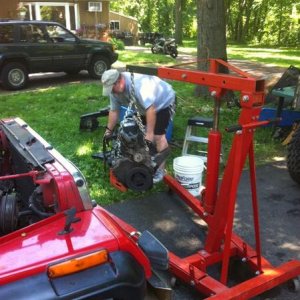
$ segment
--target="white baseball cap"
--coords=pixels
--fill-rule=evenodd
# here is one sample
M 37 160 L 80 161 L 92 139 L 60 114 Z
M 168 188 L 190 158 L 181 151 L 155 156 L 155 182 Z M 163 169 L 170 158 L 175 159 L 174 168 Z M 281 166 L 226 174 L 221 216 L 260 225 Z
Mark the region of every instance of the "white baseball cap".
M 111 93 L 114 85 L 118 79 L 120 74 L 117 69 L 112 69 L 105 71 L 102 75 L 101 79 L 103 86 L 103 96 L 109 96 Z

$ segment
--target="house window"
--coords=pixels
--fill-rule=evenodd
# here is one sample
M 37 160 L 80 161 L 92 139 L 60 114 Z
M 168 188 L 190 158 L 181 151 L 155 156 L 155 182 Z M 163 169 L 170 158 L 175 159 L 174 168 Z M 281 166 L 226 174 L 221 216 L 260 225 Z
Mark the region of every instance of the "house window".
M 110 21 L 110 30 L 120 30 L 120 22 L 118 21 Z
M 102 12 L 102 2 L 88 2 L 88 11 L 91 12 Z

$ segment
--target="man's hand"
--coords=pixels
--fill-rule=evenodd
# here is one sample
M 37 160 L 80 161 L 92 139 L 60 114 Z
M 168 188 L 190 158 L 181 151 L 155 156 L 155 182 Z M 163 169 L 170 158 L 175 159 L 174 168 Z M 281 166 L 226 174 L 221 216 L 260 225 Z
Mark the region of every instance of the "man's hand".
M 151 142 L 155 141 L 154 140 L 154 133 L 152 132 L 148 132 L 148 129 L 145 136 L 145 139 Z
M 152 156 L 156 154 L 157 152 L 156 148 L 153 142 L 149 140 L 145 139 L 146 144 L 149 150 L 150 155 Z
M 105 132 L 103 138 L 104 139 L 108 139 L 112 136 L 114 128 L 117 123 L 119 116 L 119 110 L 110 110 L 109 112 L 108 121 Z
M 107 127 L 106 128 L 106 129 L 103 136 L 103 140 L 107 140 L 107 139 L 111 138 L 113 131 Z

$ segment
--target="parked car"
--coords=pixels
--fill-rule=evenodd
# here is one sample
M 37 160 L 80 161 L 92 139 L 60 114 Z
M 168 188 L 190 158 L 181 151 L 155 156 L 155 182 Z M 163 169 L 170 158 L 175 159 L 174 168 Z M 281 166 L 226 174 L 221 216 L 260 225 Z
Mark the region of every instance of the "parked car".
M 27 21 L 12 20 L 8 21 L 0 21 L 0 80 L 4 88 L 12 90 L 18 90 L 24 88 L 28 82 L 28 74 L 42 72 L 65 72 L 69 74 L 75 74 L 82 70 L 87 70 L 91 78 L 99 79 L 105 70 L 110 69 L 111 65 L 117 60 L 118 55 L 114 50 L 114 46 L 110 43 L 87 39 L 81 39 L 61 25 L 55 22 L 37 21 Z
M 146 291 L 146 281 L 151 275 L 150 261 L 130 234 L 119 225 L 111 214 L 90 199 L 86 181 L 82 173 L 21 119 L 13 118 L 0 120 L 0 284 L 0 298 L 13 300 L 96 299 L 143 299 Z

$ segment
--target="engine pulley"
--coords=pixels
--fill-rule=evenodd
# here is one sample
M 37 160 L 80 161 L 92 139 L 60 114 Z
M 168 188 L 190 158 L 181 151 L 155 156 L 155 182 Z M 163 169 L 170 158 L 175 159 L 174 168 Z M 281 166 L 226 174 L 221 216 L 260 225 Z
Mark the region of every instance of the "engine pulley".
M 116 165 L 112 169 L 113 173 L 120 183 L 131 189 L 135 191 L 145 191 L 153 187 L 153 170 L 149 168 L 142 164 L 137 163 L 126 158 L 122 159 L 119 159 Z
M 153 187 L 153 176 L 145 166 L 141 165 L 141 166 L 134 167 L 127 171 L 126 183 L 127 187 L 133 190 L 138 191 L 145 191 Z

